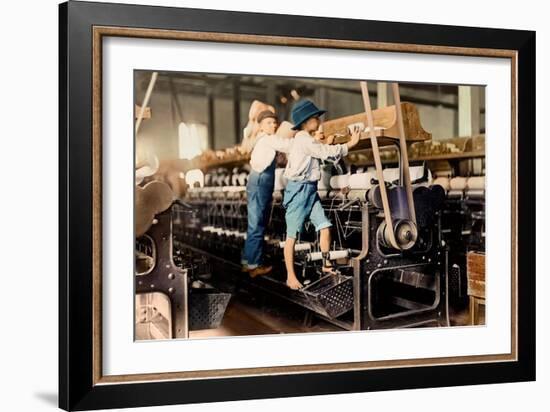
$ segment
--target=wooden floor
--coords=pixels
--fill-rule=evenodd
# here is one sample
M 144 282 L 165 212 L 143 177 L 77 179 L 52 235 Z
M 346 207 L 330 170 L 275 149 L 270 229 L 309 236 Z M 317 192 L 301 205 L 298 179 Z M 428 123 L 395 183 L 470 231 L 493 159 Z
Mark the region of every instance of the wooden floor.
M 304 318 L 301 311 L 285 312 L 274 307 L 273 309 L 267 308 L 261 309 L 257 306 L 240 300 L 232 300 L 228 306 L 220 328 L 195 331 L 191 331 L 189 338 L 194 339 L 202 339 L 212 337 L 258 335 L 315 332 L 323 332 L 342 331 L 342 329 L 320 319 L 315 319 L 310 327 L 304 325 Z M 470 317 L 467 305 L 465 309 L 450 310 L 450 318 L 451 326 L 462 326 L 469 325 Z M 479 319 L 484 325 L 484 315 Z
M 235 336 L 258 335 L 289 333 L 322 332 L 341 331 L 341 329 L 335 326 L 321 320 L 314 322 L 314 325 L 308 327 L 304 326 L 303 319 L 299 316 L 285 316 L 275 310 L 262 310 L 255 306 L 238 301 L 231 301 L 227 309 L 220 327 L 216 329 L 209 329 L 197 331 L 190 331 L 190 339 L 198 339 L 219 336 Z

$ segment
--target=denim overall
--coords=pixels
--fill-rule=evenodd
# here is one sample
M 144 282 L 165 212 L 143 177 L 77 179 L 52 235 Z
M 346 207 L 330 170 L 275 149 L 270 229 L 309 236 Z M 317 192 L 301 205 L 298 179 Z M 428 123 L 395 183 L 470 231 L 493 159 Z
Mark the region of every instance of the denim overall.
M 243 264 L 247 264 L 250 269 L 257 267 L 262 263 L 262 257 L 265 229 L 269 219 L 274 186 L 276 162 L 274 158 L 272 162 L 261 174 L 253 170 L 249 175 L 247 186 L 248 220 L 247 238 L 245 242 L 243 256 Z

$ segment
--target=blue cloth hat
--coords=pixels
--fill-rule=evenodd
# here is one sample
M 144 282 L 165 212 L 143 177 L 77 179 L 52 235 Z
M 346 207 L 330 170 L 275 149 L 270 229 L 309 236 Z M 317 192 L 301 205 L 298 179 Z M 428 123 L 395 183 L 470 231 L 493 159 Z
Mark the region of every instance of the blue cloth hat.
M 299 101 L 293 106 L 291 114 L 292 122 L 294 123 L 293 130 L 299 130 L 302 123 L 303 123 L 313 116 L 325 114 L 327 110 L 322 110 L 317 107 L 311 100 L 304 99 Z

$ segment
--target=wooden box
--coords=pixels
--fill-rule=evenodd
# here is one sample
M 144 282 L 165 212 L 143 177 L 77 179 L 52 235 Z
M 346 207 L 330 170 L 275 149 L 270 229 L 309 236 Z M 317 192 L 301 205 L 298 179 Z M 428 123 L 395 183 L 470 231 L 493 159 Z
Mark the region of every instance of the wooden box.
M 467 252 L 467 295 L 485 299 L 485 254 L 477 252 Z

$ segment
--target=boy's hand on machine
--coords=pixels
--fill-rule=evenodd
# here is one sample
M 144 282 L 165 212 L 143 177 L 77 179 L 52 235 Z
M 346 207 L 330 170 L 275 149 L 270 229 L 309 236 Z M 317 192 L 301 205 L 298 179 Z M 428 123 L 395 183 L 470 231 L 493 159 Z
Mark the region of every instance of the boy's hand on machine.
M 349 150 L 350 149 L 357 145 L 360 139 L 361 130 L 360 126 L 356 125 L 353 129 L 350 140 L 349 140 L 347 144 Z

